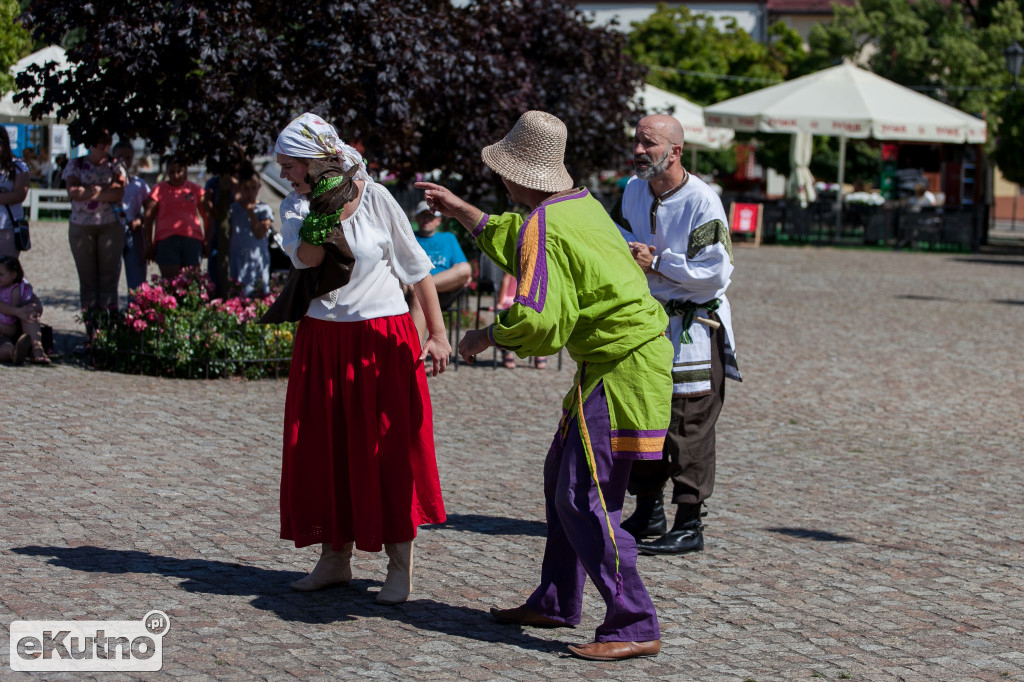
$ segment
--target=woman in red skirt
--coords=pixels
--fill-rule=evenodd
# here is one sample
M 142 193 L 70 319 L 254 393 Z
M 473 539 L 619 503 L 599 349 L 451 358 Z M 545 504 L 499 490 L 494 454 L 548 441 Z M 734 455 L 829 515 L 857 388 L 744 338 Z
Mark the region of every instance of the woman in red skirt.
M 385 188 L 369 179 L 360 154 L 340 140 L 333 126 L 308 112 L 291 123 L 279 136 L 275 149 L 282 176 L 295 189 L 281 204 L 283 244 L 296 268 L 317 267 L 324 259 L 323 237 L 340 223 L 355 259 L 349 283 L 311 302 L 296 334 L 286 399 L 281 494 L 281 537 L 300 547 L 321 543 L 321 557 L 312 572 L 291 586 L 306 592 L 350 581 L 352 547 L 373 553 L 384 549 L 389 558 L 387 578 L 375 601 L 392 605 L 406 600 L 411 590 L 412 546 L 419 525 L 445 522 L 446 517 L 441 496 L 433 442 L 431 406 L 426 381 L 424 358 L 432 358 L 432 375 L 445 371 L 451 351 L 430 270 L 433 265 L 416 241 L 406 215 Z M 307 195 L 331 189 L 340 181 L 353 182 L 352 198 L 338 214 L 311 214 Z M 307 168 L 312 159 L 336 159 L 346 172 L 358 167 L 351 179 L 331 178 L 311 188 Z M 429 336 L 421 347 L 401 285 L 410 285 L 427 315 Z

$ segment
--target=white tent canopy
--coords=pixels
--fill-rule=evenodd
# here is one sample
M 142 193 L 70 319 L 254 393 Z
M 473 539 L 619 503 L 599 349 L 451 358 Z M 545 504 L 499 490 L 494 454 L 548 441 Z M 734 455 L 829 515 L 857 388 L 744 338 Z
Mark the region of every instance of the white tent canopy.
M 9 69 L 12 76 L 16 76 L 32 64 L 38 64 L 42 65 L 48 62 L 56 62 L 58 71 L 67 70 L 69 65 L 64 49 L 58 46 L 50 46 L 24 57 Z M 0 105 L 0 122 L 9 123 L 52 123 L 56 121 L 55 117 L 49 116 L 34 122 L 30 115 L 30 108 L 14 102 L 14 90 L 3 95 Z
M 804 132 L 815 135 L 927 142 L 984 143 L 987 137 L 987 125 L 984 121 L 860 68 L 847 61 L 843 64 L 718 103 L 705 108 L 705 120 L 708 125 L 721 126 L 747 132 L 795 133 Z
M 680 96 L 646 83 L 637 93 L 637 99 L 641 99 L 645 110 L 651 113 L 669 113 L 682 124 L 684 131 L 684 145 L 713 150 L 722 149 L 731 143 L 735 134 L 731 128 L 722 128 L 706 125 L 702 108 Z
M 726 126 L 744 132 L 791 133 L 795 144 L 802 143 L 803 134 L 840 137 L 838 185 L 844 184 L 846 141 L 850 138 L 948 143 L 984 143 L 987 138 L 987 124 L 982 120 L 860 68 L 847 59 L 843 64 L 705 107 L 705 120 L 709 125 Z M 837 194 L 836 233 L 838 238 L 842 220 L 841 191 Z

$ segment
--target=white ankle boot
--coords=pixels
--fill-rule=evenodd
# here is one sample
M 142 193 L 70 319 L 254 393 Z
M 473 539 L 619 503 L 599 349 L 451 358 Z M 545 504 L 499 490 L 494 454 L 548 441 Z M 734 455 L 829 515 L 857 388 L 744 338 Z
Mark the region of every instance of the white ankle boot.
M 291 588 L 300 591 L 313 591 L 337 584 L 347 585 L 351 580 L 352 575 L 350 563 L 353 549 L 353 542 L 344 543 L 340 551 L 334 551 L 331 543 L 323 543 L 321 547 L 321 555 L 312 572 L 303 578 L 291 583 Z
M 413 552 L 413 541 L 403 543 L 393 544 L 385 544 L 384 548 L 389 559 L 387 576 L 383 586 L 376 598 L 376 603 L 391 605 L 401 603 L 407 600 L 411 591 L 412 582 Z

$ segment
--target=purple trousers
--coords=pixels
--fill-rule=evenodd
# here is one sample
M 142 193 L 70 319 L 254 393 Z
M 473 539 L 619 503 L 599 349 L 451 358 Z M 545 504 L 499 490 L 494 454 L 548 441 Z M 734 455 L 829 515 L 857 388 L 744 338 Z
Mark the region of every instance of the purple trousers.
M 584 585 L 589 574 L 607 605 L 605 619 L 596 631 L 595 641 L 649 641 L 661 638 L 654 606 L 636 570 L 637 547 L 633 536 L 620 529 L 621 513 L 631 466 L 631 459 L 612 459 L 608 410 L 602 383 L 598 385 L 584 403 L 584 416 L 591 440 L 597 472 L 618 550 L 619 568 L 616 574 L 615 551 L 596 486 L 589 470 L 577 419 L 571 420 L 563 438 L 561 429 L 555 436 L 544 465 L 544 487 L 547 523 L 547 538 L 539 586 L 525 603 L 531 610 L 555 620 L 574 625 L 580 623 Z

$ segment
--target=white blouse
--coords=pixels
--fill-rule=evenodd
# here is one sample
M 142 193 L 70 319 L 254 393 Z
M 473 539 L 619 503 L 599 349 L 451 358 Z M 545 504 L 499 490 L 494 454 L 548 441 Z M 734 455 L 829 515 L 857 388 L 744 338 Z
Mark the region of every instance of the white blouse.
M 311 302 L 306 316 L 328 321 L 358 321 L 406 313 L 409 309 L 400 284 L 413 285 L 429 274 L 434 265 L 415 239 L 411 226 L 404 212 L 386 188 L 377 183 L 366 182 L 354 214 L 342 221 L 344 233 L 355 258 L 355 262 L 349 283 Z M 282 245 L 297 269 L 310 267 L 300 261 L 296 254 L 300 242 L 299 233 L 303 219 L 309 212 L 309 201 L 305 196 L 292 192 L 283 201 L 280 208 Z

